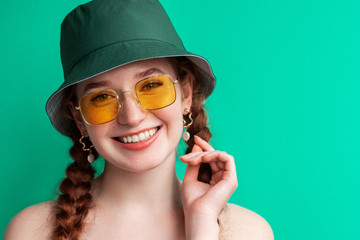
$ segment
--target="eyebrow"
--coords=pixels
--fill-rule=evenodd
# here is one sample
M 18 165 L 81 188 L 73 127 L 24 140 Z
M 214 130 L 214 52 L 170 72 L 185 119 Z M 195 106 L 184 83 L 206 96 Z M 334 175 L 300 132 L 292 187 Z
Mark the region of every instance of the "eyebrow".
M 89 89 L 102 87 L 108 85 L 108 81 L 104 80 L 105 81 L 100 81 L 92 83 L 88 83 L 85 87 L 83 91 L 84 92 L 88 91 Z
M 164 73 L 161 69 L 160 69 L 156 67 L 153 67 L 137 73 L 135 75 L 136 78 L 144 78 L 155 73 L 165 74 Z M 84 88 L 83 92 L 85 92 L 89 90 L 89 89 L 103 87 L 103 86 L 107 86 L 110 83 L 106 80 L 102 80 L 104 81 L 92 82 L 94 83 L 88 83 Z
M 164 73 L 161 69 L 154 67 L 152 68 L 150 68 L 146 70 L 139 72 L 134 76 L 137 78 L 143 78 L 153 74 L 156 73 L 164 74 Z

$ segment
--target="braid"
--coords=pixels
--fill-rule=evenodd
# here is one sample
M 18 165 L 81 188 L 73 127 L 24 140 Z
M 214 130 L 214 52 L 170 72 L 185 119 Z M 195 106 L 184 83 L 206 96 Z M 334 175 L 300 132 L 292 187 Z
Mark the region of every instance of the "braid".
M 204 109 L 204 105 L 205 97 L 200 83 L 195 79 L 198 79 L 198 73 L 199 71 L 196 66 L 189 61 L 187 57 L 175 57 L 176 64 L 175 64 L 177 71 L 179 79 L 184 79 L 186 74 L 191 73 L 194 75 L 195 81 L 193 81 L 193 94 L 191 110 L 192 113 L 193 123 L 187 130 L 191 136 L 197 135 L 206 141 L 210 141 L 212 135 L 208 126 L 208 118 L 206 113 Z M 201 163 L 199 171 L 198 180 L 209 184 L 212 174 L 211 169 L 209 163 Z M 194 139 L 192 136 L 187 143 L 188 146 L 185 153 L 190 153 L 194 145 Z
M 211 139 L 212 135 L 207 125 L 207 115 L 204 109 L 204 97 L 193 96 L 193 101 L 191 109 L 193 121 L 193 124 L 187 129 L 191 136 L 196 135 L 205 140 L 205 141 L 209 141 Z M 209 183 L 212 175 L 211 169 L 209 163 L 201 163 L 199 171 L 198 180 L 204 182 Z M 186 153 L 190 153 L 194 145 L 194 139 L 192 136 L 187 143 L 188 147 L 186 150 Z
M 84 227 L 84 220 L 86 217 L 92 204 L 91 187 L 91 183 L 94 178 L 95 170 L 87 160 L 87 152 L 82 151 L 82 146 L 78 141 L 81 135 L 74 122 L 71 138 L 73 142 L 73 146 L 69 149 L 70 155 L 74 162 L 69 165 L 66 170 L 66 178 L 61 183 L 59 189 L 61 193 L 57 200 L 57 204 L 55 207 L 56 226 L 53 232 L 53 239 L 66 240 L 77 240 L 79 237 Z M 65 90 L 67 91 L 63 103 L 63 114 L 68 117 L 71 116 L 68 108 L 69 102 L 74 96 L 74 89 L 72 88 Z M 97 152 L 93 153 L 97 158 Z M 84 141 L 88 146 L 89 142 Z

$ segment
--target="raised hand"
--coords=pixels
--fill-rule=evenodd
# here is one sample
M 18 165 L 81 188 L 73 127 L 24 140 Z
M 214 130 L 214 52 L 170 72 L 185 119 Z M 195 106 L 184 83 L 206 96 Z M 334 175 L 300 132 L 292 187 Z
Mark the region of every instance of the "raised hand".
M 213 225 L 216 223 L 218 216 L 237 186 L 237 179 L 234 158 L 230 155 L 224 152 L 214 150 L 211 145 L 199 137 L 195 136 L 195 144 L 191 153 L 185 155 L 180 157 L 181 161 L 188 164 L 182 184 L 182 198 L 187 228 L 196 226 L 189 226 L 188 222 L 195 222 L 192 220 L 196 219 L 196 224 L 203 223 Z M 212 171 L 212 177 L 209 184 L 201 182 L 197 180 L 200 164 L 203 163 L 209 163 Z

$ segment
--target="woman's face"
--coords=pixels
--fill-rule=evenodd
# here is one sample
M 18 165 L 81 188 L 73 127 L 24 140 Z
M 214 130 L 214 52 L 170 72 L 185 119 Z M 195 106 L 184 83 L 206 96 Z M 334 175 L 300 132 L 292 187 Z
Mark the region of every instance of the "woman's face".
M 86 132 L 98 153 L 110 164 L 121 169 L 132 172 L 139 172 L 156 167 L 167 159 L 172 159 L 175 157 L 176 147 L 182 134 L 183 114 L 186 114 L 185 109 L 190 109 L 191 105 L 192 91 L 192 84 L 191 75 L 188 74 L 183 84 L 175 83 L 176 95 L 176 99 L 174 103 L 164 108 L 150 111 L 145 109 L 136 102 L 135 95 L 129 92 L 121 93 L 122 92 L 134 89 L 136 83 L 140 80 L 154 75 L 167 74 L 171 76 L 174 81 L 177 77 L 174 68 L 169 59 L 162 58 L 135 62 L 116 68 L 85 81 L 78 84 L 76 88 L 76 94 L 78 99 L 87 94 L 101 90 L 108 89 L 113 89 L 118 93 L 121 106 L 117 118 L 109 122 L 97 125 L 90 125 L 84 122 L 78 110 L 73 110 L 76 122 L 81 132 Z M 130 138 L 137 143 L 125 143 L 124 139 Z M 145 135 L 145 140 L 136 142 L 137 138 L 143 139 Z

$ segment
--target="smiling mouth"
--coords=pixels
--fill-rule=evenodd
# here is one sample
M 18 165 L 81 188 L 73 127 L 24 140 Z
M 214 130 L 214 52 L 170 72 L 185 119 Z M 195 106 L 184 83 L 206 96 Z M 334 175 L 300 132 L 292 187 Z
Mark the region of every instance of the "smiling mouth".
M 134 135 L 126 136 L 122 137 L 118 137 L 115 139 L 122 143 L 128 144 L 132 143 L 136 143 L 144 141 L 150 138 L 154 135 L 156 134 L 156 133 L 160 128 L 159 126 L 152 129 L 144 131 Z

